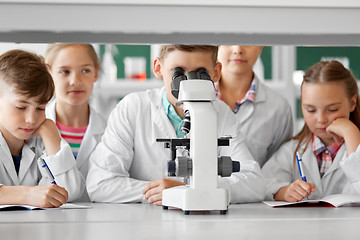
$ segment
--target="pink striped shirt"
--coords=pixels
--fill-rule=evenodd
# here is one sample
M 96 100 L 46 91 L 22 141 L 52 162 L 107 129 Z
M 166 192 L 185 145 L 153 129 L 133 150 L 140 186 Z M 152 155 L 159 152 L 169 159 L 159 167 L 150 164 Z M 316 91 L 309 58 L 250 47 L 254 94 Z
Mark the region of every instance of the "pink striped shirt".
M 62 138 L 68 142 L 72 150 L 73 154 L 76 160 L 81 144 L 81 143 L 85 134 L 87 127 L 80 128 L 76 128 L 70 127 L 63 125 L 58 122 L 56 122 L 56 124 L 60 132 Z

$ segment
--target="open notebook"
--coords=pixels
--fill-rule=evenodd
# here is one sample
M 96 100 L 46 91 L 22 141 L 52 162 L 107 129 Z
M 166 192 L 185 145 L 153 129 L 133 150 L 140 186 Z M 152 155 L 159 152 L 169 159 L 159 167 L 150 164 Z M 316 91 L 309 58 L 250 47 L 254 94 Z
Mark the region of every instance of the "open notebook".
M 0 211 L 4 211 L 21 210 L 47 210 L 66 209 L 80 209 L 91 208 L 90 206 L 74 204 L 70 203 L 66 203 L 58 208 L 44 208 L 27 205 L 0 205 Z
M 319 204 L 328 204 L 333 207 L 339 207 L 345 205 L 351 204 L 355 204 L 360 205 L 360 196 L 358 195 L 352 195 L 337 194 L 333 195 L 330 195 L 321 199 L 317 200 L 303 200 L 299 202 L 293 202 L 295 203 L 290 202 L 276 201 L 264 201 L 262 202 L 272 207 L 276 207 L 295 206 L 302 206 Z

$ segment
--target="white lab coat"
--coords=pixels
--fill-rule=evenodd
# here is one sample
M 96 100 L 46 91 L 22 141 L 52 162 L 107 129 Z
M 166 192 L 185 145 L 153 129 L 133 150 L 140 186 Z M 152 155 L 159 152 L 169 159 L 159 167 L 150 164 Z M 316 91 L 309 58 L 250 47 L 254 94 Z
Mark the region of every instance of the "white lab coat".
M 177 138 L 175 131 L 164 110 L 161 100 L 165 89 L 161 88 L 138 93 L 132 93 L 119 102 L 110 115 L 107 127 L 101 141 L 91 156 L 87 181 L 87 189 L 91 200 L 98 202 L 115 202 L 119 203 L 132 202 L 145 202 L 142 191 L 149 182 L 158 179 L 167 178 L 167 162 L 170 158 L 170 150 L 164 148 L 164 144 L 155 141 L 159 138 Z M 232 140 L 230 147 L 220 147 L 219 155 L 231 156 L 233 160 L 240 161 L 241 172 L 234 174 L 230 177 L 219 178 L 219 186 L 229 189 L 231 203 L 261 201 L 265 193 L 265 183 L 258 164 L 253 159 L 243 142 L 243 137 L 239 136 Z M 213 104 L 218 113 L 218 130 L 219 136 L 230 135 L 235 136 L 237 132 L 237 124 L 233 114 L 223 102 L 218 100 Z
M 91 106 L 90 109 L 89 123 L 80 147 L 76 160 L 78 168 L 85 180 L 87 176 L 90 155 L 94 150 L 98 143 L 100 142 L 106 126 L 106 122 L 99 113 L 97 113 Z M 46 117 L 56 122 L 56 116 L 55 107 L 56 101 L 52 101 L 47 105 L 46 110 Z M 90 200 L 87 191 L 85 190 L 82 196 L 75 201 L 84 202 L 89 202 Z
M 59 186 L 64 187 L 68 192 L 68 202 L 72 201 L 80 197 L 85 188 L 85 181 L 76 167 L 76 163 L 71 151 L 71 148 L 65 140 L 61 139 L 61 149 L 54 155 L 47 156 L 41 137 L 33 137 L 29 139 L 28 143 L 25 143 L 22 149 L 22 156 L 18 176 L 17 174 L 14 165 L 11 153 L 6 142 L 1 133 L 0 134 L 0 186 L 15 186 L 26 185 L 31 186 L 51 184 L 52 180 L 48 178 L 44 170 L 38 162 L 38 158 L 44 158 L 49 168 L 53 174 L 56 182 Z
M 347 156 L 346 147 L 344 143 L 339 150 L 333 162 L 322 178 L 320 176 L 317 159 L 313 153 L 310 142 L 304 153 L 302 153 L 304 148 L 303 146 L 299 152 L 302 156 L 303 166 L 303 170 L 308 182 L 315 184 L 315 193 L 310 194 L 309 199 L 319 199 L 332 194 L 339 194 L 339 193 L 360 195 L 360 147 L 348 157 Z M 266 199 L 273 200 L 273 196 L 281 187 L 289 185 L 294 181 L 301 178 L 299 172 L 297 164 L 293 165 L 293 157 L 298 141 L 296 140 L 291 140 L 283 145 L 264 166 L 262 170 L 266 179 L 267 187 Z
M 291 108 L 286 99 L 279 95 L 259 80 L 255 74 L 254 78 L 255 82 L 255 92 L 256 90 L 255 104 L 247 101 L 243 103 L 236 115 L 240 125 L 240 129 L 242 133 L 246 138 L 245 142 L 254 159 L 259 163 L 261 168 L 265 163 L 280 146 L 286 141 L 292 137 L 293 131 L 292 113 Z

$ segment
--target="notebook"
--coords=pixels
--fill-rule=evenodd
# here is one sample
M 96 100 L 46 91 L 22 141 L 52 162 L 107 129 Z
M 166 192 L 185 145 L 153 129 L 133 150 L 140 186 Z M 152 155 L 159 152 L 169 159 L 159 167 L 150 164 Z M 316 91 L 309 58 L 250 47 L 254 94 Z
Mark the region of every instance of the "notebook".
M 44 208 L 27 205 L 0 205 L 0 211 L 6 211 L 23 210 L 47 210 L 66 209 L 82 209 L 91 208 L 90 206 L 74 204 L 70 203 L 66 203 L 58 208 Z
M 342 206 L 351 204 L 352 205 L 359 205 L 360 207 L 360 196 L 358 195 L 357 195 L 356 195 L 334 194 L 336 195 L 330 195 L 318 200 L 304 200 L 297 202 L 272 201 L 262 201 L 267 205 L 273 207 L 297 206 L 316 205 L 316 204 L 321 205 L 327 204 L 331 206 L 332 207 L 340 207 Z

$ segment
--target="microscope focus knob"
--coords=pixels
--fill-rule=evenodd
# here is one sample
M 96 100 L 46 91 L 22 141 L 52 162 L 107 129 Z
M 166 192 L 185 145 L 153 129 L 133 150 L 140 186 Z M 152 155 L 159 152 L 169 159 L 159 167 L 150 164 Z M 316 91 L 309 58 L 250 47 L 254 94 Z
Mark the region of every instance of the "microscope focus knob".
M 222 176 L 223 177 L 229 177 L 234 172 L 239 172 L 240 170 L 240 162 L 236 161 L 232 161 L 231 157 L 227 156 L 222 156 L 218 158 L 218 175 Z
M 192 159 L 184 156 L 180 156 L 175 160 L 177 167 L 176 176 L 181 177 L 185 177 L 192 176 Z
M 240 172 L 240 162 L 238 161 L 232 161 L 232 167 L 233 165 L 232 170 L 234 172 Z
M 168 169 L 168 176 L 172 177 L 176 176 L 176 164 L 175 160 L 171 160 L 167 162 L 169 163 L 167 165 Z
M 177 160 L 172 160 L 168 161 L 167 168 L 168 166 L 168 176 L 186 177 L 192 175 L 192 160 L 189 158 L 182 156 L 181 156 L 176 159 Z

